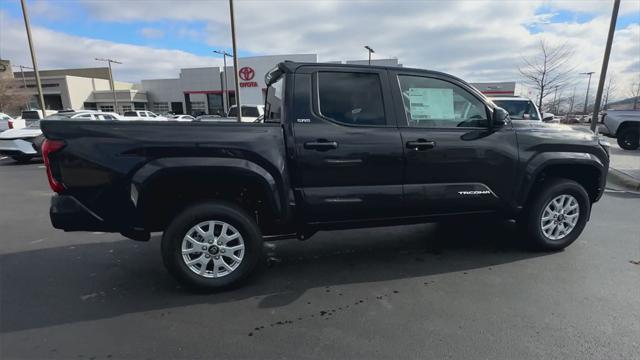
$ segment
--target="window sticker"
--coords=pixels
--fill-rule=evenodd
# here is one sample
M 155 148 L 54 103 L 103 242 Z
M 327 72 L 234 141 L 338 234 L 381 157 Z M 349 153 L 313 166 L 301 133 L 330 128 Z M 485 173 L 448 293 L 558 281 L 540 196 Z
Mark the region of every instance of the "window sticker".
M 439 88 L 409 88 L 409 96 L 411 120 L 417 121 L 434 119 L 445 120 L 451 120 L 455 119 L 454 110 L 454 98 L 453 89 Z

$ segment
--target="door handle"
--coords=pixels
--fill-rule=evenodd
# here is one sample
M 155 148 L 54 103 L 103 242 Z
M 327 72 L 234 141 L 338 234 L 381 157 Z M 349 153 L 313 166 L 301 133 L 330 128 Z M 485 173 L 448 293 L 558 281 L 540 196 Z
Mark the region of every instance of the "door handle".
M 428 141 L 423 139 L 419 139 L 416 141 L 410 141 L 406 142 L 406 147 L 413 150 L 417 151 L 421 151 L 430 149 L 434 148 L 436 144 L 435 141 Z
M 304 148 L 307 149 L 311 149 L 320 151 L 324 151 L 332 149 L 337 149 L 338 147 L 338 143 L 334 141 L 330 141 L 322 139 L 320 139 L 316 141 L 306 142 L 304 144 Z

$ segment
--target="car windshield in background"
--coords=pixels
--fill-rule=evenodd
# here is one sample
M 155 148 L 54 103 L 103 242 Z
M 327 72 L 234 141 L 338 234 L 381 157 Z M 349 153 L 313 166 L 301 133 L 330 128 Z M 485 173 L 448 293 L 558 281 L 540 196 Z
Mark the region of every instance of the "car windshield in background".
M 26 120 L 39 120 L 40 118 L 38 111 L 23 111 L 22 114 L 22 118 Z
M 257 117 L 260 115 L 258 110 L 256 107 L 250 106 L 252 107 L 247 107 L 243 106 L 242 109 L 242 116 L 249 117 Z
M 76 115 L 76 113 L 57 113 L 46 117 L 45 119 L 48 120 L 71 120 L 73 115 Z
M 494 104 L 506 110 L 509 114 L 512 120 L 540 120 L 536 111 L 534 105 L 531 101 L 525 100 L 493 100 Z

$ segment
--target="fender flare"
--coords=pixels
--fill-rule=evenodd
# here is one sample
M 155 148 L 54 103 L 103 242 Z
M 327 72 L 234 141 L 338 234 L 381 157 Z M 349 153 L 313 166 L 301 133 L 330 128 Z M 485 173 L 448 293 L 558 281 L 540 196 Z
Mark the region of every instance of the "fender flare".
M 150 161 L 137 170 L 132 176 L 131 185 L 135 186 L 135 190 L 138 194 L 138 198 L 135 202 L 144 202 L 144 191 L 148 184 L 157 179 L 165 175 L 174 174 L 179 171 L 198 169 L 204 169 L 211 171 L 230 173 L 243 178 L 250 178 L 257 181 L 263 188 L 267 201 L 267 205 L 273 212 L 276 218 L 282 218 L 284 211 L 283 206 L 286 193 L 284 188 L 286 186 L 282 180 L 275 177 L 261 166 L 249 160 L 236 158 L 206 157 L 173 157 L 169 158 L 161 158 Z
M 589 166 L 597 170 L 599 174 L 598 182 L 600 189 L 596 200 L 598 200 L 602 193 L 606 182 L 606 177 L 608 165 L 603 163 L 598 157 L 591 153 L 577 152 L 545 152 L 537 155 L 530 160 L 524 167 L 524 173 L 521 181 L 523 185 L 519 193 L 516 197 L 517 202 L 519 207 L 524 206 L 530 194 L 536 179 L 543 171 L 551 166 L 560 165 L 576 165 Z

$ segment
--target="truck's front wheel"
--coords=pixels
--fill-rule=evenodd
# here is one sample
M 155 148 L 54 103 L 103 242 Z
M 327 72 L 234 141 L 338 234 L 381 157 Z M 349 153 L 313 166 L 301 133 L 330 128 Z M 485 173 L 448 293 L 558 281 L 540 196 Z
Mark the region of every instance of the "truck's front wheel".
M 250 275 L 261 257 L 262 251 L 262 240 L 260 231 L 255 221 L 239 208 L 227 203 L 204 203 L 187 208 L 172 221 L 164 233 L 162 241 L 162 254 L 164 263 L 170 273 L 183 284 L 192 289 L 202 291 L 223 289 L 239 284 Z
M 522 227 L 526 232 L 530 245 L 534 248 L 540 250 L 560 250 L 570 245 L 581 234 L 589 217 L 590 206 L 588 194 L 582 186 L 573 180 L 563 179 L 554 179 L 545 182 L 529 204 L 524 217 L 520 220 L 523 222 Z

